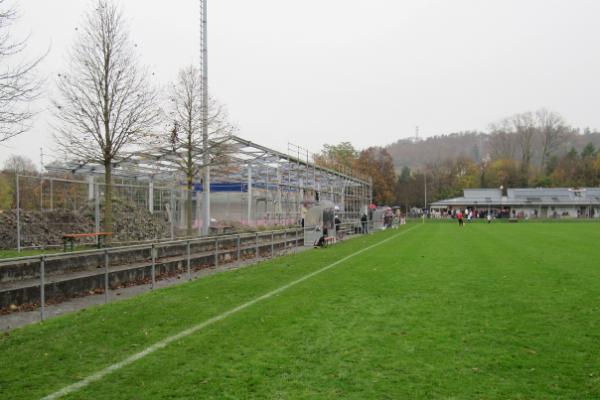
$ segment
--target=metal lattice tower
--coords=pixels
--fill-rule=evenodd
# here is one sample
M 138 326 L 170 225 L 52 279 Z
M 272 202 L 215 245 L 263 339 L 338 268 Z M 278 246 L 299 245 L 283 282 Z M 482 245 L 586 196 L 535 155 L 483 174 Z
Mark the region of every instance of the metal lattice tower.
M 203 153 L 204 175 L 203 179 L 202 224 L 202 234 L 207 235 L 209 230 L 210 220 L 210 156 L 209 152 L 208 123 L 208 65 L 207 42 L 207 0 L 199 0 L 200 4 L 200 55 L 201 73 L 202 79 L 201 83 L 202 95 L 202 132 L 204 152 Z

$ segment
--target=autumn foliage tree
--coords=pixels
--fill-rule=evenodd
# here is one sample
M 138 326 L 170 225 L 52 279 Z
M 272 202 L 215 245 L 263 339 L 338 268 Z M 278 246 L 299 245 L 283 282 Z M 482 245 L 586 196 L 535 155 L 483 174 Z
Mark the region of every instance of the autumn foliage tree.
M 371 147 L 361 151 L 357 151 L 350 142 L 342 142 L 337 145 L 326 144 L 320 153 L 314 157 L 315 162 L 324 167 L 340 169 L 346 169 L 354 171 L 372 178 L 373 202 L 379 205 L 392 205 L 396 198 L 395 191 L 395 187 L 397 179 L 392 158 L 385 148 L 379 147 Z
M 350 169 L 355 167 L 355 163 L 358 157 L 358 152 L 350 142 L 342 142 L 336 145 L 325 144 L 321 152 L 315 156 L 315 162 L 319 165 L 331 168 L 336 168 L 340 167 Z
M 558 159 L 554 168 L 549 178 L 553 186 L 572 187 L 598 186 L 600 183 L 600 153 L 592 143 L 586 145 L 580 155 L 574 148 Z
M 397 180 L 394 168 L 393 160 L 390 154 L 384 148 L 378 147 L 370 147 L 360 152 L 355 162 L 355 169 L 372 178 L 373 192 L 373 201 L 379 205 L 392 205 L 395 201 L 395 190 L 394 186 Z

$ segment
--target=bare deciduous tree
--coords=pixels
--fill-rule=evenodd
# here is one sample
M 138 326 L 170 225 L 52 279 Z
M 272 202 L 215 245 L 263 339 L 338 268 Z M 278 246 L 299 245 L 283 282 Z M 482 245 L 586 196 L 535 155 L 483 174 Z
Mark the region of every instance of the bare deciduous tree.
M 492 126 L 493 131 L 490 140 L 493 152 L 506 151 L 503 157 L 494 157 L 497 159 L 514 159 L 517 151 L 521 159 L 521 176 L 523 185 L 527 185 L 529 178 L 529 171 L 535 148 L 535 140 L 538 130 L 535 125 L 534 115 L 527 111 L 526 113 L 516 114 L 503 120 L 498 124 Z M 510 153 L 507 151 L 510 147 Z
M 514 135 L 512 134 L 510 125 L 508 119 L 504 119 L 498 123 L 490 126 L 489 148 L 491 157 L 495 160 L 504 159 L 512 159 L 515 157 L 516 149 L 516 143 Z
M 18 17 L 16 9 L 6 5 L 5 0 L 0 0 L 0 143 L 29 130 L 29 123 L 34 114 L 29 104 L 39 96 L 42 82 L 34 72 L 44 57 L 27 61 L 15 59 L 25 50 L 27 39 L 19 41 L 14 41 L 10 33 L 11 26 Z
M 3 171 L 8 172 L 14 174 L 26 174 L 35 175 L 38 173 L 37 168 L 33 161 L 25 156 L 16 155 L 12 155 L 3 163 Z
M 492 130 L 489 143 L 495 159 L 521 159 L 522 184 L 526 184 L 529 177 L 530 167 L 534 162 L 539 162 L 540 170 L 544 171 L 550 158 L 565 142 L 571 131 L 559 114 L 545 109 L 541 109 L 533 113 L 529 112 L 517 114 L 504 119 L 497 124 L 491 126 Z
M 510 120 L 513 126 L 513 129 L 516 134 L 521 155 L 521 169 L 523 184 L 527 185 L 529 178 L 529 170 L 534 151 L 535 139 L 537 131 L 534 122 L 533 114 L 527 111 L 526 113 L 518 114 L 512 117 Z
M 12 154 L 3 164 L 3 170 L 1 174 L 4 178 L 4 190 L 8 190 L 10 195 L 0 196 L 4 199 L 4 204 L 9 198 L 11 206 L 16 205 L 17 201 L 17 187 L 16 180 L 17 176 L 34 176 L 38 174 L 38 170 L 34 162 L 26 156 L 16 155 Z M 38 186 L 36 179 L 21 179 L 19 187 L 19 191 L 21 196 L 21 206 L 34 206 L 33 196 L 31 195 Z
M 194 180 L 197 179 L 205 165 L 203 155 L 205 151 L 202 135 L 202 78 L 199 69 L 193 66 L 189 66 L 179 72 L 178 79 L 171 87 L 169 95 L 172 109 L 173 125 L 169 139 L 171 150 L 175 155 L 174 159 L 180 172 L 185 176 L 187 191 L 186 211 L 187 221 L 187 235 L 192 235 L 192 193 Z M 234 127 L 228 122 L 227 113 L 222 105 L 211 99 L 208 105 L 208 124 L 209 146 L 208 150 L 210 155 L 209 165 L 219 165 L 222 169 L 227 163 L 227 149 L 226 138 L 233 133 Z
M 54 101 L 59 125 L 55 136 L 60 147 L 68 154 L 86 162 L 99 163 L 104 166 L 105 188 L 104 229 L 112 233 L 112 171 L 114 162 L 126 157 L 131 145 L 139 142 L 160 120 L 156 93 L 148 82 L 146 70 L 139 67 L 135 49 L 129 39 L 129 35 L 121 11 L 108 0 L 97 0 L 94 9 L 87 14 L 84 28 L 79 30 L 79 35 L 70 55 L 71 71 L 67 74 L 60 74 L 57 84 L 61 98 Z
M 549 159 L 554 153 L 565 141 L 568 135 L 569 129 L 566 125 L 562 117 L 558 113 L 550 111 L 546 109 L 540 109 L 535 114 L 537 126 L 540 132 L 541 148 L 541 168 L 544 170 Z

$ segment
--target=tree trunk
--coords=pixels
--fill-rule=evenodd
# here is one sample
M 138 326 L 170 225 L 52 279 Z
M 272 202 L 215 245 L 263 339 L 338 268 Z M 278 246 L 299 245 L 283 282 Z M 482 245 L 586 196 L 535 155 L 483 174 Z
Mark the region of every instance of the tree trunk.
M 523 160 L 521 166 L 520 176 L 521 184 L 522 187 L 529 187 L 529 164 L 527 161 Z
M 112 200 L 112 167 L 110 162 L 105 162 L 105 198 L 104 219 L 103 228 L 104 232 L 108 232 L 113 233 L 113 207 Z M 112 236 L 110 235 L 105 237 L 106 242 L 111 242 Z
M 187 189 L 186 214 L 187 229 L 186 236 L 192 236 L 192 192 L 194 176 L 193 149 L 193 129 L 192 120 L 193 122 L 192 107 L 188 108 L 187 123 L 187 154 L 186 167 Z
M 186 229 L 186 236 L 192 236 L 192 215 L 193 211 L 192 204 L 193 200 L 192 197 L 193 193 L 192 188 L 193 190 L 193 184 L 192 177 L 188 176 L 187 183 L 187 189 L 186 212 L 186 220 L 187 224 Z

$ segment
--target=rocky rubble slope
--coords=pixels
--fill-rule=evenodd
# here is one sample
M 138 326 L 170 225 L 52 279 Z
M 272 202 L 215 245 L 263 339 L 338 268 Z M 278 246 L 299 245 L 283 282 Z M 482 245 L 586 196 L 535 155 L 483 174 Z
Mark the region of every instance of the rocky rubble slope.
M 20 210 L 21 232 L 21 247 L 56 245 L 62 243 L 62 235 L 69 233 L 87 233 L 95 231 L 95 226 L 93 205 L 87 205 L 77 210 L 67 210 L 61 209 L 45 212 L 25 210 Z M 135 241 L 169 237 L 170 233 L 169 224 L 162 214 L 151 214 L 148 210 L 137 208 L 127 204 L 115 202 L 113 206 L 114 234 L 114 239 L 120 241 Z M 0 249 L 9 249 L 17 247 L 17 218 L 15 210 L 0 212 Z

